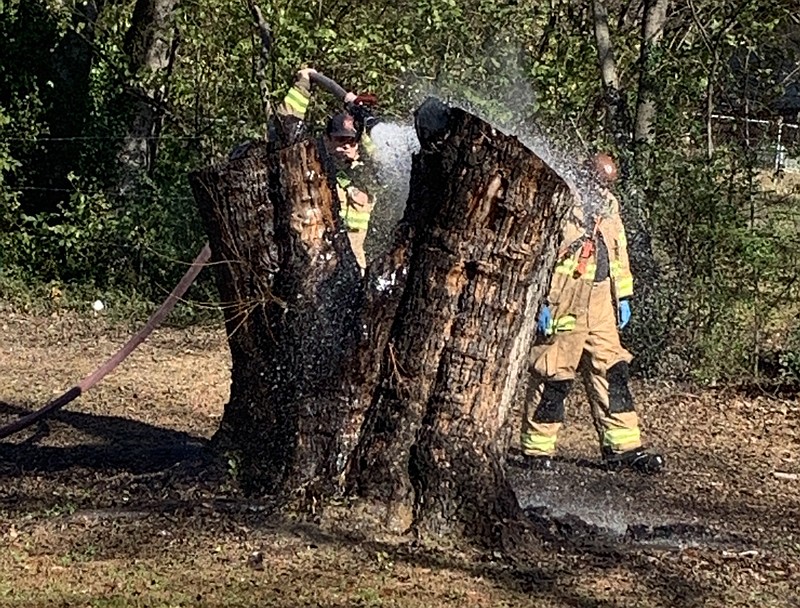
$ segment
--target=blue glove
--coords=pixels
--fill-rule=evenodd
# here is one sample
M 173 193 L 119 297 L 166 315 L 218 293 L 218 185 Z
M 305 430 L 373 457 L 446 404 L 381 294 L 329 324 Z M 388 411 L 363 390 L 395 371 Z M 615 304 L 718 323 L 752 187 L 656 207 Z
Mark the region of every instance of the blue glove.
M 537 332 L 542 335 L 550 335 L 552 332 L 552 315 L 548 305 L 543 305 L 539 313 L 537 320 Z
M 624 299 L 620 300 L 618 310 L 618 325 L 620 329 L 624 328 L 629 322 L 631 317 L 631 310 L 630 305 L 628 300 Z

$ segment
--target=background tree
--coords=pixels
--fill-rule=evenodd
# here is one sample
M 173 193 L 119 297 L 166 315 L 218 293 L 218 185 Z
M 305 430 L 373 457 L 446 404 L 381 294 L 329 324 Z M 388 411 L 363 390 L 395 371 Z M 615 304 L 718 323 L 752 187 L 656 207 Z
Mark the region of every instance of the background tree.
M 132 86 L 125 92 L 133 101 L 128 135 L 124 140 L 119 156 L 120 174 L 119 191 L 124 194 L 142 182 L 142 177 L 151 177 L 155 168 L 155 158 L 164 115 L 164 105 L 167 98 L 168 76 L 176 56 L 179 38 L 172 23 L 178 0 L 137 0 L 131 19 L 131 24 L 125 36 L 124 47 L 128 60 L 128 72 L 135 76 Z

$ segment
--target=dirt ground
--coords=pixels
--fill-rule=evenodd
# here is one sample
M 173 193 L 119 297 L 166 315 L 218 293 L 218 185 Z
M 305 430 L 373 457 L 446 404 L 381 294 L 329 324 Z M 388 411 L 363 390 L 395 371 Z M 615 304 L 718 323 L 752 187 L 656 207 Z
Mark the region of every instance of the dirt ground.
M 345 516 L 327 519 L 279 517 L 271 512 L 269 503 L 241 497 L 232 483 L 226 463 L 212 458 L 205 444 L 218 424 L 229 386 L 229 357 L 222 329 L 210 327 L 185 330 L 161 329 L 104 382 L 48 421 L 0 443 L 0 606 L 412 606 L 529 606 L 587 608 L 660 606 L 747 607 L 800 606 L 800 403 L 796 396 L 703 391 L 669 384 L 637 384 L 634 388 L 649 441 L 668 456 L 668 471 L 653 479 L 596 468 L 595 437 L 580 394 L 574 396 L 561 446 L 564 459 L 554 473 L 538 473 L 510 467 L 509 472 L 540 533 L 523 558 L 462 547 L 443 546 L 369 533 Z M 128 338 L 126 328 L 108 326 L 102 318 L 38 317 L 5 312 L 0 321 L 0 425 L 52 398 L 90 372 Z

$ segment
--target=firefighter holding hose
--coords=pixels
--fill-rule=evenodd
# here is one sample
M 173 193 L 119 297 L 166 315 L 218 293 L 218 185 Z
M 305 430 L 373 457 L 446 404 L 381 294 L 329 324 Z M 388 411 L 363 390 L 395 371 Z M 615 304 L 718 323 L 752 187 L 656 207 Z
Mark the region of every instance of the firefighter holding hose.
M 539 312 L 537 320 L 537 339 L 531 353 L 531 380 L 521 434 L 522 450 L 526 465 L 541 469 L 552 469 L 558 432 L 564 422 L 565 408 L 564 403 L 579 370 L 583 379 L 599 439 L 603 459 L 607 467 L 614 470 L 626 468 L 647 474 L 659 472 L 664 466 L 663 456 L 643 449 L 638 418 L 628 384 L 631 355 L 620 343 L 619 330 L 629 322 L 631 314 L 629 299 L 633 293 L 633 279 L 629 265 L 625 232 L 619 212 L 619 202 L 610 189 L 617 176 L 617 169 L 612 157 L 599 153 L 592 160 L 590 173 L 596 178 L 594 187 L 587 188 L 585 197 L 577 195 L 564 229 L 547 299 Z
M 374 196 L 367 191 L 363 184 L 364 163 L 361 158 L 372 153 L 373 146 L 367 134 L 376 121 L 369 110 L 375 98 L 367 95 L 360 96 L 347 91 L 334 81 L 324 76 L 312 68 L 304 68 L 297 72 L 296 79 L 277 111 L 279 118 L 277 128 L 281 130 L 277 135 L 286 144 L 294 143 L 302 134 L 305 128 L 305 117 L 312 93 L 312 85 L 316 84 L 336 96 L 345 106 L 345 110 L 328 118 L 322 141 L 336 168 L 337 190 L 340 202 L 340 212 L 357 262 L 363 274 L 367 264 L 364 245 L 371 214 L 374 207 Z

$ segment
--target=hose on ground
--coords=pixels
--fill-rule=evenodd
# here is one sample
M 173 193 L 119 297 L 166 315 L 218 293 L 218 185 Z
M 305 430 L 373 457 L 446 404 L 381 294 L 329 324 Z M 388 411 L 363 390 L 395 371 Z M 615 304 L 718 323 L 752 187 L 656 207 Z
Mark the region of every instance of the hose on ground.
M 62 408 L 90 389 L 112 371 L 132 352 L 144 341 L 172 310 L 177 302 L 187 291 L 211 256 L 210 246 L 207 242 L 196 257 L 189 269 L 158 309 L 152 314 L 144 326 L 132 337 L 113 355 L 98 368 L 64 393 L 38 410 L 30 413 L 7 425 L 0 428 L 0 440 L 18 432 Z

